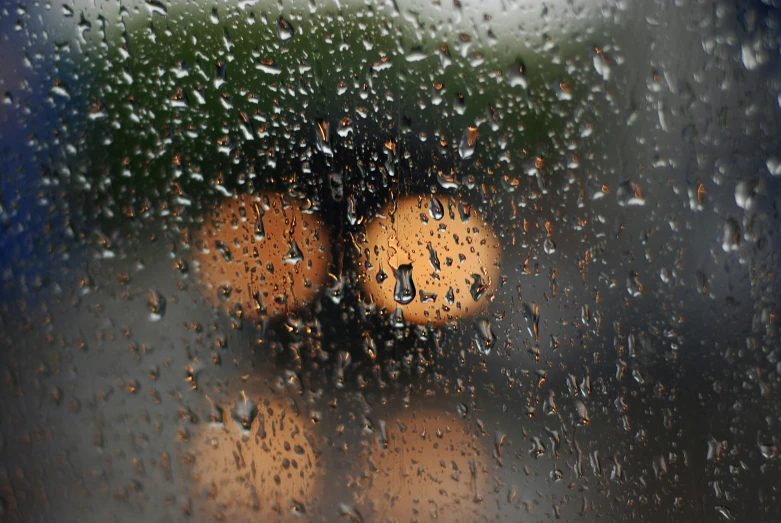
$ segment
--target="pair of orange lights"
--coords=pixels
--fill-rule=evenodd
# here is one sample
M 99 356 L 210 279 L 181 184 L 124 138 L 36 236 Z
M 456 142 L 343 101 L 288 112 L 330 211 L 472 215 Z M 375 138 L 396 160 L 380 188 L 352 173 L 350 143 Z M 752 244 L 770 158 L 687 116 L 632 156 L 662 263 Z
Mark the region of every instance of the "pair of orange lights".
M 406 321 L 422 325 L 430 323 L 435 326 L 473 315 L 483 309 L 500 275 L 501 246 L 494 232 L 468 203 L 451 197 L 429 195 L 405 197 L 387 204 L 365 227 L 354 243 L 360 252 L 357 262 L 358 281 L 364 294 L 379 307 L 390 313 L 400 308 Z M 300 203 L 279 193 L 266 192 L 227 199 L 216 208 L 196 234 L 194 254 L 200 280 L 209 299 L 229 311 L 251 317 L 284 315 L 312 302 L 328 280 L 328 269 L 331 258 L 329 233 L 317 214 L 302 210 Z

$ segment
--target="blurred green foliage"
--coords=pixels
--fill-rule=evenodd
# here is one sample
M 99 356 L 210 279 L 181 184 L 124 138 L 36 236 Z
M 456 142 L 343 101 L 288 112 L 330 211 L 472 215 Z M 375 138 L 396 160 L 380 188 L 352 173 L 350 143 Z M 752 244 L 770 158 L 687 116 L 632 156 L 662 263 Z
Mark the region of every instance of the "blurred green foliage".
M 516 177 L 535 191 L 536 183 L 523 174 L 521 164 L 536 155 L 553 156 L 563 149 L 565 129 L 585 92 L 589 75 L 573 74 L 566 61 L 554 60 L 544 50 L 519 47 L 513 55 L 493 51 L 490 42 L 456 34 L 447 42 L 424 37 L 403 18 L 367 9 L 279 16 L 257 6 L 180 11 L 121 12 L 117 23 L 102 22 L 83 33 L 82 96 L 88 107 L 83 122 L 85 189 L 91 209 L 100 217 L 159 215 L 193 216 L 215 199 L 235 191 L 276 188 L 310 197 L 318 206 L 331 173 L 339 171 L 345 185 L 359 193 L 378 194 L 389 187 L 384 163 L 392 140 L 398 167 L 399 190 L 409 192 L 435 184 L 438 170 L 470 187 Z M 468 161 L 458 157 L 458 144 L 468 127 L 479 125 L 476 152 Z M 333 156 L 318 150 L 318 136 L 325 128 Z M 517 76 L 511 83 L 508 73 L 523 66 L 527 88 Z M 556 87 L 562 82 L 567 95 Z M 371 184 L 372 172 L 379 180 Z

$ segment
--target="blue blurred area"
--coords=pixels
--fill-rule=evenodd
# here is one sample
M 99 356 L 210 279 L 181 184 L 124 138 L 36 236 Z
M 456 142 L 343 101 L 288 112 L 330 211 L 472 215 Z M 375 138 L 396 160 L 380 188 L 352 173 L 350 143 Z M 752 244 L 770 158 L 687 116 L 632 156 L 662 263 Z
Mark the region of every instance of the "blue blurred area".
M 31 289 L 38 290 L 48 285 L 54 273 L 61 274 L 63 261 L 68 259 L 72 239 L 65 236 L 67 231 L 72 232 L 66 196 L 65 174 L 57 165 L 67 165 L 60 160 L 67 153 L 57 138 L 61 133 L 65 114 L 79 115 L 72 110 L 76 100 L 51 99 L 52 74 L 48 71 L 60 71 L 63 65 L 52 59 L 51 53 L 37 53 L 37 46 L 46 49 L 48 42 L 32 43 L 29 34 L 35 30 L 26 26 L 20 29 L 13 16 L 0 20 L 0 94 L 2 101 L 0 108 L 0 233 L 0 301 L 6 303 Z

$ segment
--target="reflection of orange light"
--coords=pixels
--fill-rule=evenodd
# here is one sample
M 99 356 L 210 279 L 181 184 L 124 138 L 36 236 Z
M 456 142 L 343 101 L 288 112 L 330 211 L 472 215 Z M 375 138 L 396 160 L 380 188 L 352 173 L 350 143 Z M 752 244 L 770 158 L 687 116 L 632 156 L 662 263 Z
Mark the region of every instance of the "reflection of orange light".
M 208 510 L 214 510 L 215 519 L 227 521 L 299 521 L 312 512 L 312 504 L 316 501 L 322 487 L 317 472 L 317 454 L 311 445 L 312 436 L 305 428 L 301 418 L 295 415 L 295 409 L 278 399 L 257 399 L 257 416 L 245 430 L 227 409 L 216 414 L 209 424 L 203 422 L 201 430 L 192 437 L 185 455 L 185 461 L 191 463 L 192 486 L 200 493 L 194 498 L 202 499 L 204 494 L 208 495 Z
M 481 502 L 486 486 L 486 463 L 488 456 L 481 442 L 470 432 L 467 424 L 455 416 L 443 412 L 425 411 L 405 414 L 386 422 L 384 435 L 385 441 L 372 441 L 368 454 L 369 463 L 362 463 L 361 477 L 363 506 L 371 511 L 368 520 L 397 521 L 401 522 L 438 520 L 447 521 L 481 521 L 490 518 L 490 508 Z
M 304 214 L 295 202 L 275 193 L 264 193 L 257 196 L 243 196 L 236 199 L 228 199 L 218 206 L 197 233 L 195 240 L 194 258 L 200 268 L 199 277 L 210 300 L 237 315 L 279 315 L 311 302 L 326 278 L 329 255 L 327 234 L 316 214 Z
M 321 139 L 325 141 L 328 141 L 328 126 L 327 122 L 323 121 L 318 121 L 317 124 L 318 131 L 320 134 Z
M 476 140 L 478 136 L 478 128 L 476 127 L 470 127 L 472 126 L 468 127 L 468 138 L 467 142 L 469 147 L 474 146 Z
M 490 229 L 469 204 L 453 199 L 412 196 L 405 198 L 385 208 L 380 215 L 367 225 L 365 244 L 360 245 L 362 254 L 361 261 L 363 288 L 379 306 L 390 311 L 400 307 L 406 320 L 419 324 L 442 324 L 459 317 L 472 315 L 483 308 L 498 279 L 501 250 L 499 241 Z M 401 300 L 402 304 L 393 297 L 398 295 L 397 277 L 402 267 L 411 268 L 415 296 Z M 441 206 L 441 210 L 431 211 Z

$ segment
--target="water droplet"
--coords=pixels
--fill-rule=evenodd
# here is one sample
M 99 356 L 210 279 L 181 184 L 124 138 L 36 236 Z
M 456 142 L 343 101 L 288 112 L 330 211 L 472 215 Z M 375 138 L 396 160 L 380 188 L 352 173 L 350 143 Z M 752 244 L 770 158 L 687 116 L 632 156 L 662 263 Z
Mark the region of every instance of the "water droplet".
M 251 304 L 257 313 L 262 314 L 266 312 L 266 308 L 264 306 L 262 296 L 260 291 L 257 291 L 252 294 L 252 300 Z
M 590 421 L 588 410 L 584 403 L 580 400 L 576 400 L 575 405 L 576 421 L 575 419 L 576 425 L 588 425 Z
M 276 62 L 272 59 L 268 58 L 264 58 L 259 60 L 255 65 L 256 69 L 267 74 L 277 76 L 275 75 L 280 75 L 282 71 L 280 67 L 276 65 Z
M 523 304 L 524 317 L 526 321 L 528 333 L 534 337 L 535 341 L 539 341 L 539 332 L 540 310 L 539 305 L 533 302 L 531 306 L 527 304 Z
M 224 422 L 224 414 L 223 410 L 220 406 L 213 402 L 207 397 L 207 400 L 209 400 L 209 411 L 207 415 L 207 418 L 210 424 L 214 426 L 223 426 Z
M 438 221 L 444 217 L 444 209 L 442 204 L 436 197 L 432 196 L 429 202 L 429 213 L 432 218 Z
M 174 264 L 174 268 L 179 271 L 179 272 L 183 278 L 187 278 L 189 275 L 189 265 L 185 260 L 180 258 Z
M 327 156 L 333 156 L 333 151 L 330 145 L 329 126 L 327 122 L 323 120 L 321 120 L 316 123 L 316 144 L 318 150 Z
M 553 85 L 553 90 L 556 96 L 559 101 L 568 101 L 572 100 L 573 96 L 573 89 L 571 85 L 563 80 L 558 80 Z
M 489 355 L 495 343 L 496 337 L 492 329 L 490 321 L 486 319 L 478 319 L 475 323 L 475 342 L 478 349 L 483 355 Z
M 427 244 L 427 249 L 429 253 L 429 260 L 435 272 L 440 272 L 441 268 L 440 262 L 437 254 L 430 241 Z
M 66 100 L 70 100 L 71 96 L 70 90 L 68 86 L 65 82 L 57 80 L 51 88 L 51 93 L 60 97 Z
M 464 132 L 461 139 L 458 150 L 459 155 L 462 159 L 466 160 L 472 157 L 475 151 L 476 142 L 478 135 L 478 128 L 469 126 Z
M 334 304 L 340 304 L 344 294 L 344 279 L 341 277 L 337 277 L 333 277 L 333 282 L 326 291 L 326 294 Z
M 388 277 L 387 272 L 386 274 L 383 268 L 382 263 L 380 261 L 378 271 L 375 278 L 378 284 L 382 284 Z
M 708 283 L 708 279 L 706 275 L 702 271 L 698 270 L 695 274 L 695 278 L 696 282 L 697 290 L 700 294 L 704 295 L 708 295 L 709 291 Z
M 480 300 L 488 290 L 489 286 L 484 283 L 481 274 L 471 274 L 473 281 L 470 287 L 470 293 L 474 301 L 476 302 Z
M 779 449 L 775 442 L 771 441 L 762 441 L 758 434 L 758 439 L 757 443 L 759 448 L 762 455 L 766 459 L 773 459 L 779 456 Z
M 379 447 L 385 450 L 388 446 L 387 424 L 383 419 L 378 422 L 379 429 L 377 435 L 377 440 Z
M 226 304 L 230 299 L 233 290 L 231 285 L 226 283 L 218 286 L 217 289 L 217 296 L 220 301 Z
M 150 289 L 147 294 L 147 301 L 149 313 L 149 319 L 154 322 L 162 320 L 165 313 L 166 305 L 166 301 L 164 297 L 156 291 Z
M 527 88 L 527 80 L 526 69 L 525 65 L 522 61 L 518 61 L 510 68 L 507 74 L 508 80 L 511 87 L 518 87 Z
M 552 389 L 548 394 L 548 398 L 544 401 L 543 406 L 543 413 L 546 415 L 557 415 L 558 411 L 555 399 L 555 393 Z
M 413 49 L 405 55 L 405 60 L 408 62 L 416 62 L 421 61 L 427 58 L 427 54 L 423 52 L 420 48 Z
M 599 47 L 595 47 L 592 51 L 592 60 L 594 69 L 605 81 L 609 81 L 611 74 L 612 59 Z
M 638 184 L 627 179 L 620 183 L 616 192 L 616 197 L 620 206 L 624 207 L 631 206 L 640 206 L 645 205 L 645 198 L 642 190 Z
M 277 21 L 277 31 L 279 39 L 284 42 L 290 40 L 294 36 L 295 32 L 293 26 L 281 17 Z
M 503 447 L 507 438 L 506 432 L 497 431 L 495 438 L 494 445 L 497 457 L 501 458 L 503 451 Z
M 457 207 L 459 214 L 462 223 L 467 223 L 471 217 L 472 213 L 472 208 L 471 204 L 464 202 L 459 202 Z
M 641 296 L 644 292 L 644 286 L 640 281 L 639 276 L 637 272 L 632 271 L 629 275 L 626 282 L 627 288 L 628 293 L 633 297 L 637 297 Z
M 412 277 L 412 264 L 404 264 L 392 270 L 396 279 L 396 284 L 394 290 L 394 300 L 400 304 L 405 305 L 415 300 L 416 290 Z
M 347 217 L 349 225 L 355 225 L 358 221 L 356 199 L 354 195 L 350 194 L 347 198 Z
M 145 4 L 147 9 L 150 14 L 156 14 L 162 16 L 167 16 L 167 7 L 163 3 L 158 0 L 146 0 Z
M 353 123 L 351 119 L 347 117 L 345 117 L 340 120 L 339 125 L 337 130 L 337 134 L 341 137 L 346 138 L 349 134 L 353 133 Z
M 710 462 L 716 462 L 721 460 L 723 449 L 723 444 L 712 437 L 707 443 L 706 460 Z
M 738 206 L 746 211 L 750 211 L 754 209 L 756 205 L 759 192 L 759 180 L 755 178 L 740 181 L 736 186 L 735 191 L 735 201 Z
M 532 438 L 532 445 L 530 449 L 530 454 L 536 458 L 538 458 L 544 454 L 546 450 L 546 448 L 540 438 L 536 436 Z
M 781 176 L 781 157 L 771 157 L 766 160 L 766 166 L 769 172 L 773 176 Z
M 455 301 L 454 291 L 452 287 L 453 286 L 449 287 L 447 293 L 445 294 L 445 298 L 447 302 L 449 305 L 453 305 Z
M 734 521 L 734 516 L 733 516 L 730 508 L 725 505 L 718 505 L 714 507 L 714 508 L 719 515 L 725 520 L 730 521 Z
M 339 511 L 342 518 L 351 522 L 359 522 L 364 521 L 364 517 L 351 506 L 340 502 L 339 507 Z
M 385 168 L 387 172 L 390 177 L 395 177 L 395 165 L 396 145 L 393 141 L 389 140 L 384 145 L 386 157 Z
M 227 75 L 226 69 L 227 67 L 227 63 L 220 61 L 215 62 L 215 71 L 214 78 L 213 82 L 215 89 L 219 89 L 222 85 L 226 83 Z
M 390 325 L 397 329 L 402 329 L 406 326 L 406 322 L 403 314 L 403 310 L 400 308 L 396 308 L 390 316 L 389 321 Z
M 431 303 L 435 302 L 437 298 L 437 294 L 435 293 L 428 293 L 421 289 L 419 292 L 419 296 L 421 303 Z
M 197 358 L 194 358 L 185 368 L 186 376 L 185 381 L 189 383 L 193 391 L 194 390 L 198 389 L 198 378 L 199 374 L 203 371 L 203 366 Z
M 344 190 L 345 188 L 344 183 L 343 176 L 341 172 L 330 172 L 328 178 L 329 184 L 328 186 L 331 192 L 331 195 L 334 200 L 339 202 L 343 200 L 344 196 Z
M 248 398 L 242 390 L 240 399 L 238 398 L 231 413 L 231 417 L 239 426 L 244 432 L 248 432 L 250 429 L 253 422 L 258 414 L 258 409 L 257 405 L 253 400 Z
M 229 246 L 224 242 L 220 240 L 215 240 L 215 248 L 224 258 L 225 262 L 232 262 L 232 252 Z
M 760 39 L 756 39 L 753 41 L 745 41 L 741 47 L 741 59 L 744 66 L 747 70 L 752 71 L 757 69 L 768 61 L 769 57 L 769 53 L 764 48 L 764 42 Z
M 602 198 L 610 192 L 607 186 L 600 184 L 593 180 L 589 180 L 586 184 L 586 193 L 589 199 L 593 201 L 598 200 Z
M 463 115 L 465 113 L 467 105 L 466 103 L 466 99 L 465 95 L 461 93 L 457 93 L 454 103 L 453 107 L 455 112 L 459 115 Z
M 253 230 L 253 234 L 256 240 L 260 241 L 266 238 L 265 230 L 263 220 L 265 213 L 265 209 L 257 202 L 253 202 L 253 209 L 255 216 L 255 225 Z
M 303 260 L 303 255 L 295 240 L 291 240 L 289 248 L 287 252 L 283 257 L 284 262 L 290 264 L 295 264 Z
M 739 249 L 741 237 L 740 232 L 740 227 L 737 221 L 729 217 L 725 222 L 723 230 L 722 246 L 723 252 L 731 252 L 736 251 Z

